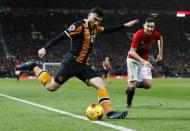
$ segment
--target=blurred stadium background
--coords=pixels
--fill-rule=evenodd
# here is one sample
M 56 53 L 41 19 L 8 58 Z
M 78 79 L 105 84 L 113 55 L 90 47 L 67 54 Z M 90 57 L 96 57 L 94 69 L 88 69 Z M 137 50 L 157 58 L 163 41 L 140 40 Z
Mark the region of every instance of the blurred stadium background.
M 25 79 L 18 82 L 14 79 L 3 79 L 6 78 L 15 78 L 14 65 L 17 60 L 22 63 L 34 59 L 43 62 L 60 62 L 63 56 L 68 50 L 70 46 L 69 40 L 62 41 L 48 51 L 47 56 L 42 60 L 37 57 L 37 50 L 52 38 L 60 33 L 73 22 L 84 18 L 92 7 L 96 6 L 100 6 L 104 9 L 105 17 L 102 25 L 106 25 L 119 24 L 136 18 L 140 19 L 140 23 L 129 29 L 125 29 L 119 32 L 107 35 L 99 35 L 92 58 L 92 66 L 101 73 L 102 71 L 102 61 L 107 56 L 111 57 L 112 69 L 111 74 L 115 76 L 127 76 L 126 61 L 126 57 L 129 50 L 132 34 L 142 26 L 145 17 L 152 15 L 156 18 L 158 30 L 162 33 L 164 40 L 164 54 L 163 61 L 154 65 L 153 75 L 154 75 L 152 90 L 136 90 L 136 95 L 134 100 L 134 104 L 130 111 L 127 119 L 114 121 L 103 118 L 103 122 L 128 128 L 140 131 L 190 131 L 190 112 L 189 114 L 190 107 L 190 85 L 190 59 L 190 0 L 108 0 L 0 0 L 0 79 L 0 117 L 0 131 L 84 131 L 88 130 L 93 131 L 112 131 L 117 129 L 97 125 L 88 121 L 84 121 L 65 115 L 41 109 L 16 101 L 10 100 L 10 96 L 50 107 L 66 111 L 83 116 L 85 115 L 85 110 L 88 105 L 96 102 L 95 93 L 94 88 L 89 88 L 82 82 L 74 78 L 65 83 L 64 87 L 55 93 L 49 93 L 38 83 L 36 79 L 32 80 Z M 114 109 L 125 110 L 125 97 L 126 79 L 113 79 L 110 84 L 107 83 L 109 93 Z M 24 72 L 24 75 L 34 75 L 30 72 Z M 157 53 L 155 48 L 152 56 L 155 56 Z M 161 78 L 171 78 L 169 79 L 159 79 Z M 50 69 L 56 70 L 54 67 Z
M 90 9 L 95 6 L 101 6 L 105 12 L 105 18 L 102 24 L 103 25 L 119 24 L 136 18 L 140 19 L 140 23 L 137 25 L 127 30 L 123 30 L 112 35 L 99 35 L 97 41 L 92 59 L 92 64 L 100 73 L 102 69 L 102 61 L 106 56 L 110 56 L 113 69 L 111 72 L 112 75 L 127 75 L 126 62 L 125 60 L 130 46 L 130 40 L 132 35 L 137 29 L 141 28 L 145 17 L 152 15 L 156 17 L 158 30 L 160 30 L 164 39 L 164 60 L 156 65 L 153 73 L 155 77 L 186 77 L 190 76 L 190 63 L 189 59 L 190 53 L 190 4 L 189 0 L 185 0 L 181 1 L 177 0 L 172 0 L 168 1 L 160 0 L 155 1 L 149 0 L 140 1 L 136 0 L 118 0 L 117 2 L 113 0 L 103 0 L 99 1 L 89 0 L 78 1 L 72 0 L 66 0 L 62 1 L 54 0 L 21 0 L 17 1 L 7 0 L 0 0 L 0 36 L 1 40 L 0 53 L 0 77 L 13 77 L 14 75 L 13 63 L 9 60 L 18 60 L 22 63 L 33 59 L 41 61 L 37 56 L 37 50 L 52 38 L 60 33 L 73 22 L 85 18 L 89 10 Z M 43 62 L 60 62 L 63 55 L 69 50 L 69 39 L 60 43 L 49 51 L 47 56 L 43 60 Z M 178 11 L 182 11 L 181 17 L 177 17 L 176 12 Z M 157 52 L 154 51 L 153 56 L 155 56 Z

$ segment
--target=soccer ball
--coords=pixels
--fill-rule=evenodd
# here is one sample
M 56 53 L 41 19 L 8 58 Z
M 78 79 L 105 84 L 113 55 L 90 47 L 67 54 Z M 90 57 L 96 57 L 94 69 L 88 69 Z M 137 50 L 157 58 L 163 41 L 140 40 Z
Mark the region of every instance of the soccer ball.
M 104 111 L 101 105 L 97 104 L 92 104 L 88 106 L 86 110 L 86 116 L 87 116 L 89 120 L 101 120 L 103 116 L 104 112 Z

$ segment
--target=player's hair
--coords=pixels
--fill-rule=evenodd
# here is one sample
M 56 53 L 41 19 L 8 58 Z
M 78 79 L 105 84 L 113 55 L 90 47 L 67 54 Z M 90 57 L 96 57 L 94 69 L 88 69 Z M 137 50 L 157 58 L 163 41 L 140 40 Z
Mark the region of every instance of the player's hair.
M 99 16 L 97 17 L 104 17 L 104 13 L 102 8 L 97 6 L 93 8 L 90 10 L 90 13 L 95 13 Z
M 145 22 L 155 22 L 155 19 L 152 17 L 147 17 L 145 20 Z

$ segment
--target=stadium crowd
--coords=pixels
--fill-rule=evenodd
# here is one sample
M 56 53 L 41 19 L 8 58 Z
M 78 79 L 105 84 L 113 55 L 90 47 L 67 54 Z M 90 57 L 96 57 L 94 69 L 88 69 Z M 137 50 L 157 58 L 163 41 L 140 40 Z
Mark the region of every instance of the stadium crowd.
M 69 39 L 59 43 L 54 47 L 50 50 L 48 50 L 47 56 L 42 60 L 37 57 L 37 53 L 38 49 L 44 45 L 48 41 L 55 36 L 60 33 L 73 22 L 79 19 L 83 19 L 83 16 L 71 15 L 62 15 L 50 14 L 46 15 L 36 14 L 18 15 L 18 16 L 11 14 L 6 14 L 1 20 L 1 24 L 4 36 L 5 41 L 10 54 L 14 56 L 16 60 L 23 62 L 29 61 L 34 59 L 35 60 L 46 62 L 60 62 L 69 49 L 70 45 Z M 154 76 L 163 77 L 181 77 L 190 76 L 190 63 L 189 59 L 190 53 L 190 42 L 186 38 L 184 32 L 190 32 L 190 29 L 187 25 L 189 24 L 185 21 L 174 17 L 163 16 L 159 16 L 157 20 L 157 25 L 163 36 L 164 40 L 164 57 L 162 62 L 156 64 L 153 72 Z M 111 74 L 116 75 L 127 75 L 126 60 L 127 54 L 129 50 L 130 45 L 130 41 L 133 33 L 138 29 L 142 27 L 143 20 L 139 24 L 129 29 L 126 29 L 111 35 L 99 35 L 93 52 L 92 63 L 90 64 L 94 65 L 97 70 L 101 72 L 102 68 L 102 62 L 105 57 L 109 56 L 111 60 L 112 68 Z M 112 25 L 125 22 L 134 18 L 135 17 L 129 15 L 125 19 L 123 15 L 114 16 L 108 15 L 102 24 L 106 26 Z M 10 73 L 8 66 L 7 59 L 4 54 L 3 48 L 1 46 L 0 51 L 0 55 L 3 57 L 0 57 L 0 76 L 8 76 Z M 156 50 L 155 48 L 152 55 L 155 56 L 156 54 Z M 141 16 L 140 19 L 144 18 L 144 16 Z

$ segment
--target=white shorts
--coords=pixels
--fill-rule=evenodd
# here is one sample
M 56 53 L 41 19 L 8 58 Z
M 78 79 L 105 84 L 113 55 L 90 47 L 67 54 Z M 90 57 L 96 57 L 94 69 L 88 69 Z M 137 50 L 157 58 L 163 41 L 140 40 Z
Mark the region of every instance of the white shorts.
M 19 75 L 20 73 L 20 71 L 18 69 L 16 72 L 15 70 L 15 75 Z
M 128 82 L 133 81 L 137 81 L 141 82 L 145 79 L 153 80 L 152 79 L 152 75 L 151 68 L 150 68 L 146 66 L 141 62 L 133 59 L 127 59 L 128 76 Z

